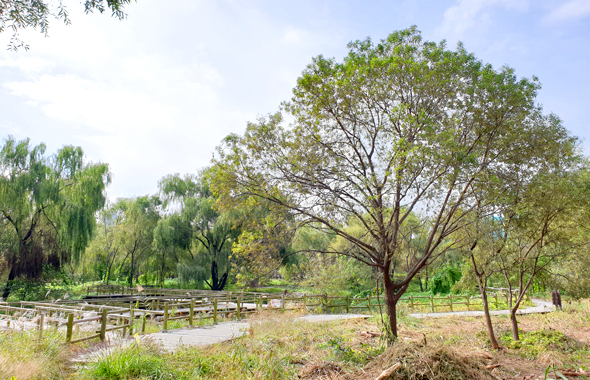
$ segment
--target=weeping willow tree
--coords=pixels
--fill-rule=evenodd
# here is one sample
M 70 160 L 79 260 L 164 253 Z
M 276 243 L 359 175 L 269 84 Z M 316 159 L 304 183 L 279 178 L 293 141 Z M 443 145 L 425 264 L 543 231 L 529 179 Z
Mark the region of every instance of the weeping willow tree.
M 216 199 L 211 190 L 204 171 L 198 175 L 187 175 L 183 177 L 177 174 L 165 177 L 160 182 L 160 191 L 166 205 L 171 205 L 177 206 L 177 214 L 180 218 L 175 227 L 189 232 L 190 238 L 178 239 L 175 244 L 189 252 L 190 257 L 189 262 L 179 265 L 179 275 L 197 281 L 204 280 L 212 290 L 223 290 L 227 283 L 231 268 L 230 258 L 232 251 L 232 244 L 240 234 L 240 230 L 235 213 L 229 212 L 220 212 L 214 208 Z M 199 268 L 208 268 L 208 276 Z
M 44 264 L 52 264 L 58 268 L 71 259 L 77 260 L 88 244 L 95 224 L 95 212 L 103 207 L 105 202 L 104 189 L 111 179 L 107 164 L 84 163 L 83 159 L 84 153 L 80 147 L 66 146 L 49 156 L 45 155 L 46 145 L 31 146 L 29 139 L 17 141 L 11 136 L 6 139 L 0 153 L 0 217 L 7 235 L 5 248 L 3 252 L 9 269 L 8 282 L 3 295 L 5 299 L 10 293 L 12 281 L 18 277 L 33 279 L 39 278 Z

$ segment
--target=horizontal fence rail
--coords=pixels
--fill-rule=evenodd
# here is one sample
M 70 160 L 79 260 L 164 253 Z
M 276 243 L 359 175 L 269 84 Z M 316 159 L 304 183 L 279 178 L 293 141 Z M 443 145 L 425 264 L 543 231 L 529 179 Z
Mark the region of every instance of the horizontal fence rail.
M 143 334 L 147 332 L 148 324 L 157 330 L 167 331 L 172 323 L 178 321 L 191 328 L 200 323 L 216 323 L 222 320 L 240 319 L 263 310 L 294 310 L 343 313 L 374 312 L 384 307 L 384 296 L 369 295 L 365 297 L 331 296 L 324 294 L 301 295 L 289 294 L 275 294 L 255 292 L 238 292 L 174 289 L 132 288 L 115 285 L 97 285 L 87 288 L 87 297 L 82 300 L 62 300 L 54 302 L 0 302 L 0 319 L 7 319 L 7 327 L 14 321 L 38 325 L 39 338 L 42 339 L 45 326 L 65 327 L 65 343 L 76 343 L 94 339 L 105 340 L 108 334 L 118 332 L 122 336 L 132 336 L 135 332 Z M 463 308 L 470 310 L 482 308 L 481 297 L 453 294 L 446 296 L 407 296 L 399 299 L 397 304 L 412 311 L 423 311 L 436 312 L 445 309 L 452 311 Z M 493 289 L 487 298 L 491 305 L 497 307 L 510 301 L 509 292 Z

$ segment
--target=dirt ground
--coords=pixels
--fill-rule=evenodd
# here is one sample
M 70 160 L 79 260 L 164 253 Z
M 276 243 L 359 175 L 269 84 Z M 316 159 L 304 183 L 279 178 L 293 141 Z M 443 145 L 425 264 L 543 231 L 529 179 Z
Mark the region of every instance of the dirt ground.
M 402 318 L 398 341 L 379 356 L 370 361 L 364 368 L 348 371 L 337 363 L 309 363 L 301 369 L 300 376 L 304 379 L 375 379 L 398 361 L 401 365 L 389 379 L 427 379 L 431 380 L 446 379 L 511 379 L 525 380 L 548 379 L 590 379 L 590 301 L 565 305 L 564 311 L 538 315 L 518 316 L 521 332 L 521 342 L 512 342 L 511 327 L 508 316 L 493 316 L 494 329 L 502 350 L 491 350 L 482 317 L 452 317 L 433 319 L 422 319 Z M 360 347 L 379 338 L 379 327 L 374 322 L 360 321 L 358 339 L 350 345 Z

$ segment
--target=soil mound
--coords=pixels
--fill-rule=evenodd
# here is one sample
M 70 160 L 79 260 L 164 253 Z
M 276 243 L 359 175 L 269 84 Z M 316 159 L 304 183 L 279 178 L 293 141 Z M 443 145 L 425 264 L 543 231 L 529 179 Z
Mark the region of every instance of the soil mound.
M 445 346 L 429 345 L 397 342 L 365 367 L 365 371 L 376 376 L 396 363 L 402 363 L 400 367 L 391 378 L 398 380 L 456 380 L 460 379 L 467 380 L 494 380 L 485 367 L 485 362 L 490 360 L 488 356 L 470 353 L 463 355 Z

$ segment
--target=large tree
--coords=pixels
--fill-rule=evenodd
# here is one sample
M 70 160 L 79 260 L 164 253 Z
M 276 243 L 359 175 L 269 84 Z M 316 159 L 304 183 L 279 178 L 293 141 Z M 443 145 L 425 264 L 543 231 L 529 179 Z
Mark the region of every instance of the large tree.
M 376 45 L 369 39 L 349 43 L 349 52 L 343 62 L 317 56 L 299 78 L 291 101 L 284 103 L 282 109 L 290 123 L 279 112 L 249 125 L 243 136 L 231 135 L 225 140 L 216 163 L 227 174 L 226 181 L 235 185 L 234 192 L 263 198 L 289 209 L 299 221 L 312 223 L 347 240 L 359 249 L 342 252 L 382 272 L 391 331 L 396 336 L 396 305 L 411 281 L 441 250 L 441 244 L 451 247 L 461 243 L 448 240 L 467 223 L 474 207 L 474 195 L 487 187 L 489 181 L 502 181 L 496 174 L 513 154 L 521 151 L 535 162 L 536 133 L 542 128 L 533 114 L 541 111 L 535 106 L 535 98 L 540 85 L 536 79 L 518 79 L 511 68 L 494 69 L 491 65 L 482 63 L 460 45 L 453 51 L 447 49 L 445 43 L 425 42 L 415 27 L 394 33 Z M 400 230 L 414 210 L 420 210 L 431 222 L 417 258 L 400 274 L 393 265 L 403 253 L 404 240 Z M 365 228 L 369 238 L 360 239 L 346 231 L 346 221 L 354 220 Z
M 9 44 L 9 48 L 16 50 L 21 47 L 27 49 L 29 47 L 18 37 L 18 32 L 23 29 L 28 28 L 38 29 L 47 36 L 51 19 L 61 20 L 66 24 L 70 24 L 70 20 L 67 9 L 61 0 L 0 0 L 0 33 L 10 30 L 13 34 Z M 96 10 L 103 14 L 107 10 L 111 12 L 113 16 L 123 20 L 126 16 L 123 8 L 133 0 L 85 0 L 83 3 L 86 14 Z
M 72 258 L 77 259 L 89 243 L 95 224 L 95 212 L 102 208 L 105 202 L 105 188 L 109 181 L 108 165 L 100 163 L 84 163 L 81 147 L 65 146 L 54 155 L 45 156 L 45 145 L 31 146 L 29 139 L 18 141 L 9 136 L 0 152 L 0 216 L 5 230 L 9 231 L 10 246 L 5 251 L 6 259 L 10 270 L 7 285 L 4 292 L 4 299 L 9 295 L 11 281 L 20 276 L 24 276 L 31 279 L 37 278 L 41 275 L 43 265 L 49 262 L 58 267 Z

